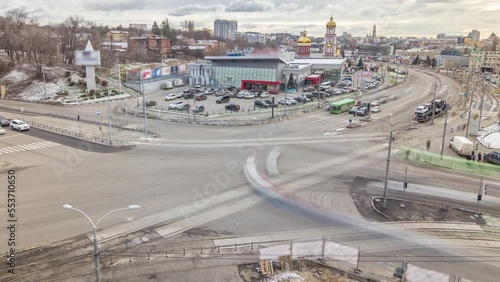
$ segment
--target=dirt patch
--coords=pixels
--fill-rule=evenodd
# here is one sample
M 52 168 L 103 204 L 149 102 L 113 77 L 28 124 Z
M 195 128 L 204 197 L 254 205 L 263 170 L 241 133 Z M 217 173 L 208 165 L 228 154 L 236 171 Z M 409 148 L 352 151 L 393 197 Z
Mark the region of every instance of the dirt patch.
M 374 204 L 376 208 L 391 219 L 395 221 L 454 221 L 476 223 L 484 226 L 486 222 L 482 216 L 474 217 L 475 213 L 473 211 L 461 210 L 454 208 L 447 207 L 446 205 L 434 205 L 426 203 L 405 202 L 404 209 L 401 205 L 403 201 L 399 200 L 387 199 L 387 203 L 386 208 L 383 208 L 383 201 L 375 199 Z
M 274 275 L 262 275 L 259 264 L 246 264 L 238 266 L 238 271 L 243 281 L 248 282 L 293 282 L 297 281 L 310 282 L 322 282 L 326 281 L 331 282 L 346 282 L 367 281 L 363 278 L 357 279 L 354 275 L 326 266 L 309 261 L 303 261 L 301 266 L 297 260 L 293 262 L 292 270 L 285 271 L 280 269 L 280 267 L 278 263 L 273 264 L 274 271 Z

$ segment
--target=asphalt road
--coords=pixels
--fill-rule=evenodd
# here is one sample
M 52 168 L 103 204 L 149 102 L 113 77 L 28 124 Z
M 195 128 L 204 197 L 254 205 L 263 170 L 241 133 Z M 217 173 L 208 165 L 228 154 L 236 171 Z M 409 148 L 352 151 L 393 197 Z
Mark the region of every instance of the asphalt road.
M 316 227 L 334 227 L 336 222 L 315 217 L 302 210 L 270 201 L 250 203 L 242 201 L 258 195 L 248 194 L 238 197 L 227 196 L 230 192 L 249 187 L 242 170 L 248 156 L 256 156 L 259 171 L 265 171 L 265 159 L 274 146 L 285 146 L 284 152 L 278 164 L 287 184 L 304 183 L 292 196 L 311 200 L 318 204 L 352 211 L 352 202 L 346 201 L 353 188 L 348 182 L 362 176 L 380 182 L 384 177 L 387 139 L 390 127 L 387 123 L 375 121 L 349 131 L 345 129 L 351 116 L 347 114 L 332 115 L 323 110 L 278 123 L 244 127 L 207 127 L 196 125 L 175 124 L 154 120 L 149 121 L 150 130 L 160 133 L 163 138 L 144 144 L 138 141 L 135 149 L 103 154 L 100 149 L 88 150 L 70 140 L 48 136 L 34 131 L 27 134 L 10 132 L 0 138 L 0 149 L 20 145 L 41 144 L 49 139 L 51 145 L 30 150 L 16 151 L 0 156 L 3 163 L 19 170 L 18 194 L 19 238 L 20 249 L 47 243 L 90 232 L 92 225 L 80 214 L 62 209 L 62 204 L 70 204 L 86 212 L 94 220 L 114 209 L 133 204 L 141 205 L 144 209 L 114 213 L 99 225 L 100 230 L 118 229 L 126 223 L 147 223 L 145 219 L 187 206 L 193 207 L 163 223 L 169 225 L 217 210 L 218 217 L 205 217 L 188 226 L 236 234 L 280 231 Z M 447 84 L 449 90 L 445 98 L 455 105 L 462 100 L 452 79 L 412 70 L 405 84 L 360 97 L 368 101 L 387 97 L 392 99 L 382 106 L 381 113 L 373 114 L 372 118 L 398 124 L 392 128 L 399 133 L 395 146 L 422 146 L 428 138 L 437 144 L 441 134 L 442 117 L 436 120 L 435 125 L 421 124 L 413 131 L 400 131 L 411 125 L 414 107 L 432 100 L 435 81 L 439 86 Z M 477 193 L 478 175 L 465 175 L 424 166 L 411 168 L 409 178 L 414 184 L 450 189 L 460 192 L 465 197 L 451 199 L 458 205 L 473 207 L 474 203 L 464 193 Z M 23 106 L 27 111 L 49 112 L 95 118 L 95 111 L 105 112 L 108 105 L 102 104 L 73 107 L 58 107 L 9 101 L 6 105 L 15 109 Z M 420 252 L 422 245 L 410 245 L 404 254 L 379 250 L 376 254 L 402 257 Z M 405 165 L 395 160 L 391 168 L 391 179 L 399 182 Z M 381 194 L 380 186 L 359 186 L 356 191 L 367 196 Z M 448 199 L 444 193 L 422 195 L 408 191 L 408 199 L 424 197 Z M 115 116 L 114 120 L 123 123 L 138 123 L 137 117 Z M 374 246 L 382 234 L 371 234 L 366 244 Z M 113 102 L 114 106 L 133 104 L 134 100 Z M 208 201 L 223 196 L 228 197 L 226 202 Z M 450 117 L 449 123 L 459 122 L 460 116 Z M 497 187 L 493 185 L 491 197 L 497 197 Z M 499 214 L 498 207 L 490 206 L 488 210 Z M 238 210 L 238 205 L 249 205 L 246 209 Z M 446 271 L 460 271 L 447 265 Z M 330 192 L 338 193 L 339 197 L 329 197 Z M 498 268 L 490 268 L 492 273 L 500 273 Z M 399 142 L 411 137 L 411 143 Z M 432 149 L 439 151 L 436 144 Z M 6 179 L 4 170 L 1 178 Z

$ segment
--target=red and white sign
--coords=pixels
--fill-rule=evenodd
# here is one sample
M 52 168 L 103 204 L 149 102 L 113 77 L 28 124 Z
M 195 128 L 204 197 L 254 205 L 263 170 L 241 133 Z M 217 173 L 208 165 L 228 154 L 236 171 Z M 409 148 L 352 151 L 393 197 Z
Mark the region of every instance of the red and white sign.
M 150 69 L 145 69 L 147 70 L 143 70 L 142 69 L 141 74 L 142 79 L 148 79 L 152 78 L 152 70 Z

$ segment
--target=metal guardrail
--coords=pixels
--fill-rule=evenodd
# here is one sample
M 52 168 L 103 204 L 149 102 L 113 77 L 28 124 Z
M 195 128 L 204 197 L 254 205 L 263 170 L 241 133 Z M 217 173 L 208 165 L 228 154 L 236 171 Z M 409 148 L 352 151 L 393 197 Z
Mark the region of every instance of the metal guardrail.
M 30 120 L 26 120 L 27 123 L 31 126 L 35 128 L 67 136 L 75 138 L 94 143 L 107 144 L 109 144 L 109 137 L 108 139 L 95 136 L 87 136 L 83 134 L 64 129 L 57 127 L 44 124 L 36 122 Z M 116 145 L 120 145 L 123 146 L 124 142 L 120 140 L 114 139 L 111 143 Z

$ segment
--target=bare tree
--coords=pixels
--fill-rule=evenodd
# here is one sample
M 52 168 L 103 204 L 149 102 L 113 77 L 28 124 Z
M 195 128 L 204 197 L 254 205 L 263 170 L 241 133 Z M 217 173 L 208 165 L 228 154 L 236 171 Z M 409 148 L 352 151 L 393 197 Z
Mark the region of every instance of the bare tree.
M 36 21 L 24 8 L 15 8 L 17 9 L 10 10 L 6 12 L 5 17 L 2 22 L 2 31 L 3 35 L 2 46 L 10 58 L 12 62 L 20 63 L 21 58 L 24 54 L 25 50 L 25 43 L 23 40 L 23 32 L 26 26 Z
M 83 32 L 86 22 L 84 19 L 78 16 L 70 16 L 62 23 L 58 25 L 58 33 L 61 39 L 61 48 L 62 54 L 64 58 L 64 62 L 68 64 L 73 64 L 75 50 L 85 47 L 86 39 L 88 39 L 88 35 Z

